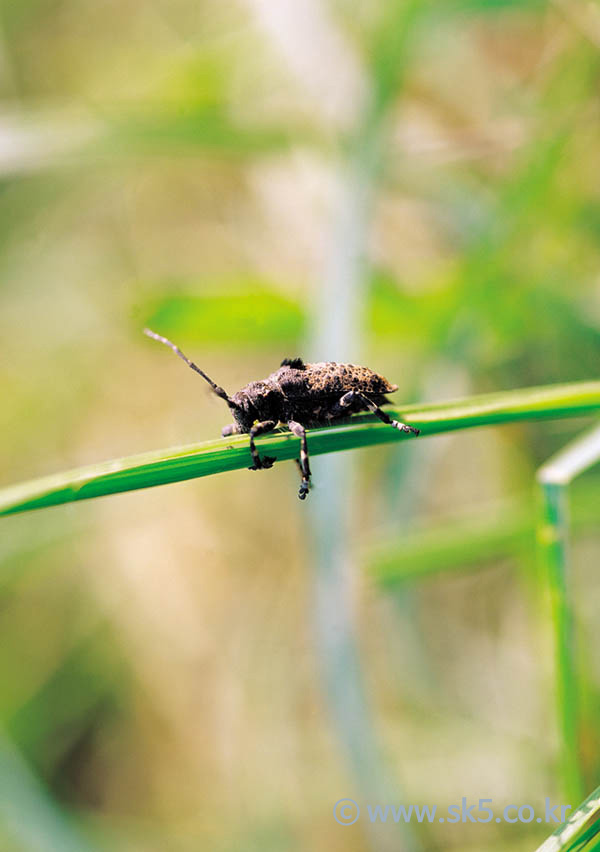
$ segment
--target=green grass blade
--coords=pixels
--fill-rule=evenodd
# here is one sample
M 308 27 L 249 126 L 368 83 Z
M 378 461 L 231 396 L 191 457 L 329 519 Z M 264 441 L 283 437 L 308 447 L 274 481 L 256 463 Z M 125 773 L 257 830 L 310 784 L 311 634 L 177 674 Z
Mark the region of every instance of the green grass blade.
M 592 852 L 600 848 L 600 787 L 598 787 L 577 809 L 569 819 L 562 825 L 539 847 L 535 852 L 585 852 Z
M 528 493 L 507 503 L 491 504 L 483 514 L 469 511 L 468 515 L 421 528 L 413 528 L 399 535 L 371 546 L 365 555 L 365 561 L 370 575 L 384 588 L 395 588 L 402 584 L 458 570 L 478 570 L 501 559 L 534 555 L 535 530 L 538 519 L 532 495 Z M 594 482 L 587 487 L 578 489 L 572 508 L 571 519 L 573 528 L 579 530 L 595 530 L 598 524 L 598 485 Z
M 55 849 L 64 852 L 91 852 L 100 848 L 89 842 L 77 826 L 52 798 L 50 794 L 28 766 L 12 743 L 0 732 L 0 825 L 18 844 L 18 848 L 26 852 L 48 852 Z
M 580 799 L 584 788 L 584 780 L 580 757 L 580 722 L 578 708 L 578 686 L 574 645 L 574 616 L 570 590 L 568 542 L 570 524 L 568 498 L 568 484 L 579 474 L 600 461 L 600 426 L 597 426 L 573 442 L 540 468 L 537 475 L 542 501 L 542 519 L 539 537 L 540 555 L 544 566 L 550 593 L 551 616 L 554 633 L 557 711 L 561 745 L 561 771 L 565 794 L 576 801 Z
M 561 774 L 564 791 L 569 800 L 578 801 L 582 796 L 583 782 L 579 756 L 578 701 L 577 697 L 578 687 L 576 671 L 574 645 L 573 612 L 568 575 L 566 550 L 569 524 L 566 490 L 563 486 L 545 482 L 542 486 L 543 494 L 543 519 L 539 537 L 541 553 L 546 572 L 550 595 L 551 617 L 554 635 L 556 694 L 558 721 L 560 732 Z
M 575 477 L 584 472 L 594 465 L 600 462 L 600 425 L 597 425 L 572 442 L 541 467 L 537 476 L 539 482 L 566 486 L 572 482 Z
M 247 436 L 242 436 L 151 452 L 92 465 L 6 488 L 0 492 L 0 515 L 149 487 L 249 467 L 251 463 Z M 405 419 L 421 429 L 423 436 L 474 427 L 528 420 L 586 415 L 600 410 L 600 382 L 583 382 L 513 391 L 424 406 L 417 405 L 388 409 L 392 416 Z M 309 434 L 309 448 L 312 455 L 334 452 L 402 440 L 410 437 L 378 421 L 371 415 L 357 415 L 345 424 L 311 430 Z M 288 432 L 276 432 L 259 440 L 260 451 L 281 461 L 296 458 L 299 454 L 299 441 Z

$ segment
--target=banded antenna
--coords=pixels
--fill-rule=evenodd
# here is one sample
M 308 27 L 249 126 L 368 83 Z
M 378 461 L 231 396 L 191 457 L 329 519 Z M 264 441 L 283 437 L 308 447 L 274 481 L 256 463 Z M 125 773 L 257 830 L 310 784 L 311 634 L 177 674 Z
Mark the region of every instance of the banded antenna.
M 211 387 L 215 394 L 225 401 L 232 410 L 239 408 L 223 388 L 219 386 L 202 370 L 193 362 L 185 356 L 185 354 L 172 342 L 165 337 L 158 334 L 145 327 L 144 333 L 149 337 L 162 343 L 172 349 L 189 367 L 200 375 Z

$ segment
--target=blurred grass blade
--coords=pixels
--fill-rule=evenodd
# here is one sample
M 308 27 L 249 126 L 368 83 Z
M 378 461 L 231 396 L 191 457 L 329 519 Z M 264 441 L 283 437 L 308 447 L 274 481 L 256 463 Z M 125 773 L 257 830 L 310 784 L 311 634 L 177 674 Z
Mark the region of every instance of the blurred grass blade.
M 63 852 L 90 852 L 97 847 L 91 845 L 69 820 L 25 763 L 16 748 L 0 733 L 0 825 L 16 841 L 23 852 L 49 852 L 54 849 Z
M 362 350 L 369 292 L 369 240 L 379 183 L 388 154 L 388 120 L 399 95 L 420 4 L 417 0 L 394 0 L 379 5 L 380 18 L 369 54 L 367 96 L 353 133 L 348 155 L 340 162 L 337 208 L 333 223 L 332 236 L 318 298 L 313 307 L 311 353 L 318 361 L 334 350 L 340 360 L 352 360 Z M 330 457 L 318 465 L 323 484 L 312 497 L 305 518 L 313 555 L 313 619 L 321 675 L 335 736 L 352 772 L 354 785 L 361 797 L 375 802 L 401 796 L 398 777 L 392 778 L 382 752 L 370 702 L 368 682 L 363 664 L 352 591 L 358 567 L 352 541 L 354 508 L 353 467 L 340 457 Z M 364 840 L 366 849 L 381 852 L 414 852 L 422 848 L 409 825 L 398 825 L 392 836 L 382 825 L 367 824 Z
M 574 651 L 573 610 L 567 572 L 567 560 L 566 553 L 568 530 L 567 496 L 564 487 L 545 482 L 542 486 L 543 499 L 542 524 L 539 537 L 540 549 L 550 593 L 551 618 L 554 637 L 556 696 L 561 758 L 561 774 L 564 793 L 569 799 L 577 801 L 580 796 L 583 785 L 579 756 L 578 705 L 577 694 L 578 689 Z
M 120 116 L 110 115 L 106 123 L 105 132 L 82 153 L 94 161 L 109 157 L 134 157 L 160 155 L 174 152 L 196 154 L 200 152 L 211 152 L 220 156 L 224 155 L 245 157 L 285 150 L 290 144 L 289 132 L 279 127 L 244 126 L 235 124 L 220 105 L 188 109 L 183 115 L 181 109 L 156 108 Z M 316 141 L 298 127 L 295 137 L 309 143 Z
M 158 103 L 132 112 L 106 114 L 58 110 L 22 110 L 13 116 L 3 117 L 3 145 L 0 151 L 0 178 L 42 173 L 54 170 L 71 171 L 83 167 L 104 167 L 131 158 L 162 156 L 174 154 L 187 155 L 209 154 L 242 159 L 284 151 L 290 146 L 291 138 L 289 130 L 277 125 L 270 127 L 236 124 L 220 105 L 198 106 L 184 111 L 167 104 Z M 294 137 L 296 142 L 300 139 L 308 145 L 318 145 L 317 135 L 297 126 Z
M 577 809 L 567 822 L 560 826 L 535 852 L 585 852 L 593 852 L 600 849 L 600 787 L 598 787 Z
M 9 487 L 0 492 L 0 515 L 149 487 L 249 467 L 252 463 L 246 435 L 152 452 L 88 466 Z M 517 390 L 424 406 L 415 405 L 388 409 L 391 415 L 419 427 L 424 436 L 473 427 L 520 421 L 585 415 L 600 411 L 600 382 L 583 382 Z M 404 440 L 409 437 L 368 415 L 361 414 L 342 425 L 311 430 L 309 434 L 309 450 L 314 455 Z M 299 441 L 289 433 L 277 432 L 258 440 L 261 451 L 281 461 L 296 458 L 299 454 Z
M 541 489 L 542 517 L 539 537 L 540 553 L 549 586 L 552 622 L 554 633 L 557 710 L 561 744 L 561 771 L 565 794 L 576 801 L 581 798 L 584 783 L 580 757 L 581 738 L 578 705 L 578 689 L 574 645 L 574 619 L 569 577 L 568 539 L 569 533 L 569 519 L 567 487 L 574 477 L 600 461 L 600 426 L 596 426 L 559 453 L 538 471 L 537 479 Z
M 370 575 L 384 588 L 392 588 L 404 583 L 434 575 L 460 570 L 477 570 L 486 564 L 504 558 L 533 556 L 537 516 L 530 493 L 506 503 L 489 505 L 484 515 L 474 515 L 471 510 L 466 517 L 457 517 L 434 526 L 428 525 L 424 529 L 413 528 L 388 540 L 370 547 L 365 557 Z M 598 527 L 598 483 L 594 482 L 584 489 L 578 489 L 573 506 L 572 521 L 574 529 L 591 530 Z
M 542 466 L 538 472 L 537 479 L 542 484 L 568 485 L 581 473 L 600 462 L 600 425 L 597 425 L 571 443 Z

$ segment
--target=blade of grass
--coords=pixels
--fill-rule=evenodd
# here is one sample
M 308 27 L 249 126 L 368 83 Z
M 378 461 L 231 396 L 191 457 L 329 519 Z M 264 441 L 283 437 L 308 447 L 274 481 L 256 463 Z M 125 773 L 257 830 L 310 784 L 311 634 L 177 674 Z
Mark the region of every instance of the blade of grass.
M 0 733 L 0 824 L 6 827 L 7 833 L 17 841 L 22 852 L 49 852 L 49 850 L 61 850 L 61 852 L 91 852 L 100 848 L 89 841 L 79 829 L 74 821 L 61 809 L 23 759 L 10 740 Z
M 402 535 L 369 548 L 365 558 L 369 572 L 383 588 L 392 588 L 411 581 L 456 570 L 477 570 L 489 563 L 505 558 L 526 556 L 533 553 L 537 517 L 532 496 L 528 494 L 501 505 L 492 504 L 483 515 L 461 517 L 423 528 L 404 531 Z M 594 483 L 576 495 L 572 514 L 573 528 L 584 530 L 596 528 L 598 523 L 598 484 Z
M 313 307 L 313 340 L 309 350 L 319 359 L 334 350 L 343 361 L 358 358 L 365 331 L 365 319 L 368 296 L 369 260 L 368 244 L 378 186 L 387 154 L 387 127 L 391 110 L 399 95 L 419 8 L 418 0 L 393 0 L 381 6 L 382 13 L 369 54 L 367 93 L 347 154 L 341 163 L 338 207 L 333 226 L 333 235 L 318 299 Z M 347 761 L 357 790 L 364 799 L 384 801 L 399 795 L 399 779 L 392 777 L 384 759 L 372 711 L 361 654 L 352 589 L 357 568 L 352 538 L 353 512 L 352 467 L 336 456 L 320 462 L 318 474 L 324 485 L 313 493 L 308 509 L 308 536 L 314 551 L 314 623 L 321 674 L 335 734 Z M 409 825 L 400 826 L 394 837 L 381 826 L 367 825 L 365 840 L 369 849 L 390 852 L 400 847 L 407 852 L 421 849 Z
M 537 475 L 538 481 L 543 485 L 547 483 L 563 486 L 567 486 L 580 474 L 584 472 L 594 465 L 600 462 L 600 425 L 597 425 L 579 437 L 558 453 L 540 468 Z
M 592 852 L 600 847 L 599 839 L 594 840 L 600 833 L 600 786 L 577 808 L 567 822 L 561 825 L 535 852 L 588 852 Z
M 149 487 L 249 467 L 252 462 L 246 436 L 237 436 L 226 439 L 151 452 L 92 465 L 12 486 L 0 491 L 0 515 Z M 415 405 L 388 409 L 391 416 L 405 419 L 420 428 L 423 436 L 474 427 L 521 421 L 586 415 L 600 410 L 600 382 L 582 382 L 510 391 L 425 406 Z M 371 415 L 357 415 L 344 424 L 311 430 L 309 437 L 309 451 L 315 455 L 403 440 L 410 437 L 378 421 Z M 299 441 L 289 433 L 277 432 L 258 440 L 261 451 L 281 461 L 299 457 Z
M 564 449 L 540 468 L 537 475 L 542 501 L 542 517 L 539 536 L 540 554 L 545 569 L 550 595 L 552 624 L 554 629 L 556 694 L 561 753 L 561 771 L 565 794 L 576 801 L 580 799 L 584 788 L 583 772 L 580 757 L 580 722 L 578 710 L 578 687 L 574 648 L 573 611 L 569 578 L 569 562 L 568 545 L 569 527 L 568 484 L 579 474 L 600 461 L 600 426 L 597 426 Z

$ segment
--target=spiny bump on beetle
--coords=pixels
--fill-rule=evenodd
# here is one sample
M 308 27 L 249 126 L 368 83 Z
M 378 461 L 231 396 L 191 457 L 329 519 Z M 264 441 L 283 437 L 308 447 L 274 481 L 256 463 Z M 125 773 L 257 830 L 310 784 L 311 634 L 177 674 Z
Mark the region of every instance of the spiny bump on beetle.
M 326 425 L 361 411 L 370 411 L 385 423 L 401 431 L 418 435 L 419 429 L 392 419 L 380 406 L 390 402 L 385 395 L 399 388 L 367 367 L 333 362 L 306 363 L 300 358 L 284 359 L 278 369 L 263 380 L 251 382 L 231 396 L 213 381 L 170 340 L 148 329 L 144 329 L 145 334 L 169 347 L 210 385 L 214 393 L 227 403 L 235 421 L 222 429 L 223 437 L 243 433 L 249 434 L 251 455 L 253 460 L 252 470 L 271 468 L 276 459 L 268 456 L 260 457 L 254 439 L 276 428 L 280 422 L 284 424 L 301 440 L 299 466 L 302 477 L 298 497 L 304 501 L 310 489 L 310 472 L 306 428 Z
M 298 358 L 290 359 L 287 358 L 282 361 L 280 365 L 281 367 L 288 366 L 292 368 L 300 370 L 304 370 L 306 366 L 302 358 Z

